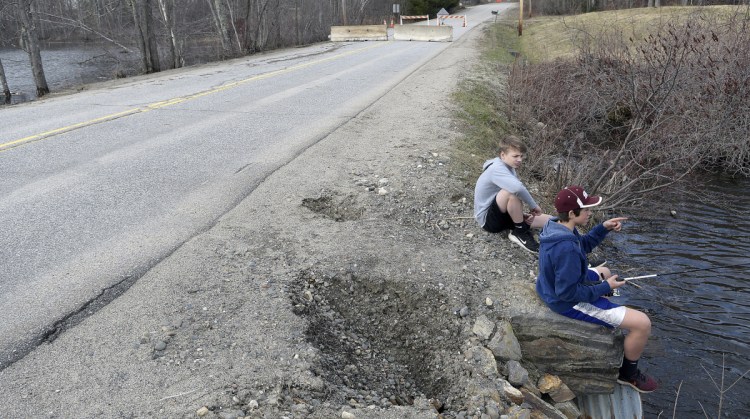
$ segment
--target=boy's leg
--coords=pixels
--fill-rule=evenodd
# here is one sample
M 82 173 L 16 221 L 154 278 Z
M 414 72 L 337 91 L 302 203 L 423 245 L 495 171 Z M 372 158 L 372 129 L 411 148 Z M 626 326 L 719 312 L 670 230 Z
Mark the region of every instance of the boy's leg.
M 637 361 L 641 356 L 651 332 L 651 322 L 647 315 L 642 312 L 630 308 L 626 308 L 625 317 L 620 327 L 629 331 L 624 342 L 624 347 L 625 357 L 632 361 Z
M 531 228 L 541 229 L 547 222 L 553 216 L 546 214 L 541 214 L 543 215 L 538 215 L 534 217 L 534 219 L 531 224 Z
M 629 385 L 637 391 L 646 393 L 653 391 L 659 386 L 653 378 L 640 372 L 637 365 L 651 331 L 651 322 L 647 315 L 639 311 L 618 305 L 605 298 L 600 298 L 592 303 L 579 303 L 571 309 L 560 314 L 571 318 L 609 327 L 620 327 L 629 331 L 625 338 L 624 345 L 624 360 L 617 379 L 618 383 Z
M 629 331 L 624 340 L 624 357 L 617 381 L 622 384 L 629 385 L 639 392 L 653 392 L 658 386 L 655 380 L 651 377 L 640 372 L 638 368 L 638 362 L 641 356 L 651 332 L 651 322 L 647 315 L 637 310 L 626 308 L 625 316 L 620 327 Z
M 496 201 L 501 211 L 508 213 L 511 218 L 516 225 L 523 223 L 527 225 L 524 220 L 523 203 L 518 197 L 502 189 L 496 196 Z M 551 215 L 543 214 L 534 217 L 530 227 L 540 229 L 544 226 L 551 217 Z
M 523 212 L 523 203 L 518 197 L 505 190 L 501 190 L 495 197 L 499 209 L 509 215 L 515 224 L 520 223 L 524 221 Z

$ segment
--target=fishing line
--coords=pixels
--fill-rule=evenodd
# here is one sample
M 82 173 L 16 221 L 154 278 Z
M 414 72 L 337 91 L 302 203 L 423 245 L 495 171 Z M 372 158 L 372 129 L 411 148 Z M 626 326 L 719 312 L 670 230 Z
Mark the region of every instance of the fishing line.
M 630 277 L 619 279 L 617 281 L 627 281 L 639 279 L 653 278 L 659 276 L 663 276 L 679 274 L 702 271 L 723 269 L 727 268 L 743 266 L 750 266 L 750 262 L 745 262 L 745 263 L 726 265 L 714 266 L 706 268 L 698 268 L 672 272 L 646 275 Z

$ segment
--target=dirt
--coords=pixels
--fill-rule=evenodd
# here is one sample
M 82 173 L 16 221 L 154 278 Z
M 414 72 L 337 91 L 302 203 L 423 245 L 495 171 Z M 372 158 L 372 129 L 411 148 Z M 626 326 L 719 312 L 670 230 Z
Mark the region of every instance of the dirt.
M 135 283 L 125 294 L 51 343 L 41 347 L 0 374 L 0 416 L 79 417 L 346 417 L 348 411 L 356 417 L 480 417 L 487 410 L 464 352 L 477 342 L 470 329 L 480 313 L 496 320 L 531 306 L 536 259 L 500 236 L 483 233 L 472 220 L 473 191 L 450 172 L 452 147 L 462 134 L 451 97 L 460 79 L 472 76 L 483 28 L 479 26 L 411 75 L 389 93 L 269 178 L 209 231 L 193 239 Z

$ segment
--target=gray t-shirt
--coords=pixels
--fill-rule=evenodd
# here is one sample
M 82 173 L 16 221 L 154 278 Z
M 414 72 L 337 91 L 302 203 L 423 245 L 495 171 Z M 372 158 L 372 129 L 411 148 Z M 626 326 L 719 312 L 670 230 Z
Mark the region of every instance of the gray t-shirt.
M 483 166 L 483 171 L 476 183 L 474 194 L 474 215 L 477 222 L 482 228 L 485 224 L 488 210 L 498 192 L 502 190 L 506 190 L 515 195 L 524 202 L 532 209 L 538 206 L 524 185 L 518 178 L 515 170 L 507 165 L 498 157 L 486 161 Z

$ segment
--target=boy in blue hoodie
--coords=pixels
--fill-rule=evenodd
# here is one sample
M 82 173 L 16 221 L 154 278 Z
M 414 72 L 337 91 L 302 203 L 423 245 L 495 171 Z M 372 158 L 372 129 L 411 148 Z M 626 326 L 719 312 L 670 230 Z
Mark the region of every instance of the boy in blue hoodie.
M 638 363 L 651 331 L 651 321 L 643 312 L 612 303 L 605 296 L 624 284 L 605 267 L 589 268 L 586 254 L 590 252 L 603 241 L 609 231 L 619 232 L 626 218 L 612 218 L 596 226 L 587 234 L 581 236 L 576 227 L 588 225 L 592 207 L 600 205 L 602 198 L 598 196 L 590 196 L 580 186 L 568 186 L 559 192 L 554 203 L 559 217 L 549 219 L 540 235 L 539 274 L 536 285 L 537 293 L 550 309 L 564 316 L 613 328 L 618 327 L 628 330 L 624 343 L 624 357 L 617 381 L 621 384 L 629 385 L 639 392 L 646 393 L 654 391 L 658 386 L 655 380 L 638 369 Z

